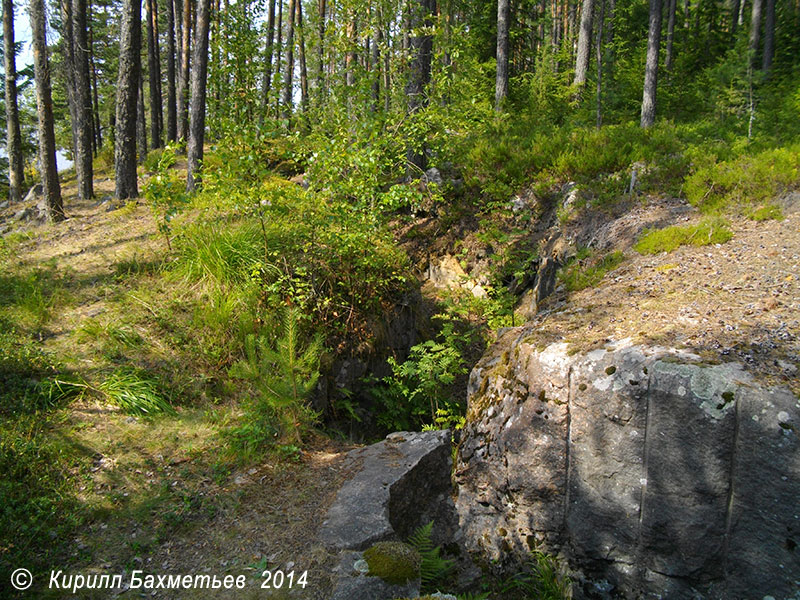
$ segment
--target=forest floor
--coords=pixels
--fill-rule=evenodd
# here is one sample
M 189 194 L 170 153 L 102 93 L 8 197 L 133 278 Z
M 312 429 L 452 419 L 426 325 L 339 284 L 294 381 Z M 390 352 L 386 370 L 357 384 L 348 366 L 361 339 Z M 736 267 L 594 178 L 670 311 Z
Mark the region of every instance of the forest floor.
M 74 538 L 58 545 L 60 554 L 46 560 L 67 572 L 122 574 L 138 569 L 148 573 L 247 575 L 248 586 L 238 597 L 327 599 L 332 584 L 334 556 L 315 541 L 317 529 L 347 473 L 343 457 L 353 445 L 318 433 L 300 452 L 242 467 L 220 462 L 220 427 L 236 415 L 237 407 L 220 396 L 178 408 L 176 417 L 147 419 L 130 416 L 90 396 L 71 404 L 52 432 L 84 459 L 73 466 L 78 486 L 71 499 L 82 518 Z M 769 383 L 789 385 L 797 395 L 800 358 L 800 196 L 792 195 L 782 200 L 783 220 L 755 221 L 731 218 L 732 239 L 723 245 L 683 246 L 670 253 L 639 255 L 631 246 L 644 227 L 658 219 L 660 226 L 695 222 L 701 216 L 682 201 L 651 199 L 605 220 L 607 250 L 621 250 L 625 259 L 596 286 L 570 293 L 561 284 L 534 318 L 540 344 L 566 339 L 582 350 L 612 339 L 632 338 L 644 343 L 692 349 L 710 361 L 740 361 Z M 17 205 L 0 212 L 0 226 L 14 225 L 5 235 L 16 240 L 3 271 L 20 274 L 43 268 L 53 289 L 36 325 L 40 342 L 69 368 L 88 374 L 113 359 L 120 346 L 147 354 L 147 361 L 174 361 L 173 370 L 190 369 L 179 338 L 155 338 L 146 324 L 179 318 L 182 297 L 172 298 L 171 312 L 162 313 L 151 299 L 165 290 L 152 274 L 163 259 L 163 240 L 145 203 L 112 204 L 113 181 L 101 173 L 95 186 L 97 200 L 78 202 L 74 179 L 65 181 L 64 192 L 68 220 L 62 224 L 11 223 Z M 268 569 L 309 573 L 306 589 L 261 590 L 261 573 Z M 57 531 L 40 531 L 30 539 L 16 541 L 31 556 L 47 554 Z M 486 250 L 476 242 L 464 257 L 467 263 Z M 196 597 L 155 590 L 153 598 Z M 585 229 L 588 223 L 572 222 L 566 228 Z M 120 597 L 138 597 L 139 592 L 127 589 Z M 47 591 L 39 588 L 37 597 L 48 598 Z

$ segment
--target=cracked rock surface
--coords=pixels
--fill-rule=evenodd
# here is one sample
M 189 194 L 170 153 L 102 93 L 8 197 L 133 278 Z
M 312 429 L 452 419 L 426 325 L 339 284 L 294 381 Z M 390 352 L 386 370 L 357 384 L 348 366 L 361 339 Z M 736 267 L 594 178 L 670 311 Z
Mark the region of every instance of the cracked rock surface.
M 575 597 L 678 598 L 793 598 L 800 587 L 800 400 L 787 388 L 768 388 L 756 382 L 740 363 L 707 364 L 690 352 L 618 341 L 587 352 L 577 352 L 566 342 L 537 348 L 531 326 L 509 330 L 471 372 L 469 391 L 469 423 L 463 434 L 456 471 L 459 490 L 457 508 L 466 545 L 473 557 L 507 566 L 524 560 L 534 547 L 561 554 L 583 581 Z

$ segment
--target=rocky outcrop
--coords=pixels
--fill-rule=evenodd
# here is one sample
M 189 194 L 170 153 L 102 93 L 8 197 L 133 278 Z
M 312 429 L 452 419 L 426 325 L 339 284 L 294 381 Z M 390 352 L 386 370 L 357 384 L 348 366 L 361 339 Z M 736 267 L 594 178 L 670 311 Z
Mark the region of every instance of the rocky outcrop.
M 692 353 L 620 342 L 587 352 L 576 352 L 563 343 L 537 349 L 530 329 L 520 328 L 507 332 L 474 369 L 470 377 L 468 419 L 460 447 L 456 474 L 459 487 L 457 508 L 467 550 L 486 564 L 514 565 L 536 548 L 560 554 L 584 582 L 575 597 L 680 598 L 794 598 L 800 587 L 800 402 L 787 390 L 762 388 L 737 364 L 707 365 Z
M 363 550 L 375 542 L 394 539 L 405 540 L 418 527 L 434 519 L 438 528 L 446 527 L 448 519 L 439 514 L 448 501 L 451 487 L 449 475 L 451 464 L 450 432 L 446 430 L 416 433 L 400 432 L 391 434 L 382 442 L 352 451 L 347 458 L 357 465 L 355 474 L 340 490 L 320 530 L 320 539 L 326 546 L 339 550 Z
M 452 538 L 456 524 L 455 512 L 451 498 L 451 437 L 449 431 L 432 431 L 420 433 L 400 432 L 391 434 L 382 442 L 350 452 L 348 458 L 355 474 L 340 490 L 320 530 L 320 541 L 331 549 L 341 551 L 337 582 L 332 596 L 333 600 L 378 600 L 419 596 L 420 579 L 408 582 L 387 582 L 371 574 L 361 551 L 383 540 L 405 540 L 419 527 L 433 520 L 435 524 L 433 539 L 438 543 Z

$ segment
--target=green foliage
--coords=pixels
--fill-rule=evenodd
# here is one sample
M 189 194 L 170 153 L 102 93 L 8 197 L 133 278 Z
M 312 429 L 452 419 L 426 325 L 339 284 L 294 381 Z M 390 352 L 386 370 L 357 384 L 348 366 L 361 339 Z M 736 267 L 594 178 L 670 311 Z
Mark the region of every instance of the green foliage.
M 613 270 L 623 262 L 624 256 L 621 251 L 613 251 L 593 260 L 587 258 L 592 255 L 584 253 L 568 264 L 558 275 L 569 291 L 579 291 L 586 288 L 595 286 L 602 280 L 606 273 Z
M 12 330 L 8 332 L 0 332 L 0 416 L 5 415 L 9 416 L 34 413 L 47 409 L 82 393 L 82 388 L 78 387 L 69 378 L 59 374 L 61 368 L 54 359 L 31 340 L 26 340 L 20 332 Z
M 170 223 L 185 204 L 187 200 L 185 185 L 178 176 L 176 171 L 172 168 L 176 161 L 174 147 L 168 146 L 162 150 L 153 152 L 155 164 L 154 175 L 144 184 L 144 195 L 149 204 L 159 231 L 164 236 L 168 249 L 172 250 L 170 240 L 171 228 Z M 157 153 L 157 163 L 155 159 Z
M 560 573 L 559 567 L 555 559 L 539 551 L 534 551 L 525 566 L 526 570 L 513 576 L 504 586 L 501 593 L 503 598 L 519 598 L 527 600 L 568 600 L 571 596 L 571 581 L 568 577 Z
M 157 174 L 162 172 L 166 169 L 174 167 L 176 163 L 175 148 L 169 145 L 164 148 L 157 148 L 149 151 L 142 165 L 146 173 L 151 174 Z
M 175 414 L 174 409 L 161 392 L 159 383 L 143 371 L 128 367 L 122 367 L 113 372 L 99 384 L 97 389 L 103 393 L 109 402 L 118 406 L 124 411 L 130 414 L 144 416 L 152 416 L 159 413 Z
M 797 186 L 798 176 L 800 172 L 800 143 L 788 147 L 767 150 L 754 154 L 746 154 L 720 162 L 712 162 L 698 167 L 687 179 L 684 187 L 688 200 L 705 212 L 720 212 L 728 210 L 743 210 L 773 201 L 779 195 Z
M 455 560 L 445 558 L 440 555 L 441 551 L 440 547 L 434 545 L 431 538 L 433 526 L 433 521 L 416 529 L 407 541 L 419 552 L 421 559 L 420 568 L 421 588 L 423 592 L 433 591 L 436 587 L 448 574 L 454 568 Z
M 757 208 L 747 213 L 747 217 L 755 221 L 777 220 L 779 221 L 785 219 L 782 209 L 778 206 L 774 204 L 768 204 Z
M 457 376 L 466 372 L 462 355 L 456 347 L 431 340 L 411 347 L 409 358 L 400 364 L 392 356 L 388 360 L 393 374 L 382 379 L 381 383 L 372 387 L 371 391 L 381 407 L 377 417 L 378 423 L 389 429 L 398 430 L 406 430 L 419 428 L 421 422 L 428 419 L 436 421 L 438 409 L 452 411 L 450 396 L 447 389 L 455 382 Z
M 658 230 L 645 230 L 639 241 L 634 245 L 634 249 L 641 254 L 656 254 L 662 252 L 670 252 L 682 245 L 689 245 L 700 246 L 725 243 L 732 238 L 733 234 L 728 227 L 728 222 L 719 217 L 711 218 L 706 217 L 695 225 L 673 226 Z
M 401 585 L 419 578 L 422 559 L 419 552 L 411 545 L 400 542 L 387 541 L 389 542 L 378 542 L 363 552 L 364 559 L 369 566 L 369 575 L 379 577 L 388 583 Z
M 265 335 L 258 336 L 251 334 L 244 339 L 244 358 L 233 365 L 230 370 L 230 376 L 250 381 L 257 395 L 255 400 L 248 409 L 244 429 L 235 427 L 232 439 L 238 444 L 246 443 L 237 449 L 247 452 L 251 448 L 265 447 L 279 434 L 281 440 L 289 440 L 299 445 L 302 441 L 302 435 L 308 431 L 318 416 L 307 403 L 319 377 L 319 368 L 322 351 L 322 337 L 314 336 L 304 346 L 300 329 L 300 311 L 293 307 L 285 310 L 281 320 L 281 335 L 273 342 Z M 260 437 L 265 433 L 270 437 Z

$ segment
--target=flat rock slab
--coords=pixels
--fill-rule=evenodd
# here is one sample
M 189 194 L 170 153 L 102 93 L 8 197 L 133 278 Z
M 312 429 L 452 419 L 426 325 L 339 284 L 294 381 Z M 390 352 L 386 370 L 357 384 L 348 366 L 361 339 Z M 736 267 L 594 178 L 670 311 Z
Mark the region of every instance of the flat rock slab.
M 450 488 L 451 450 L 451 433 L 446 431 L 391 433 L 383 442 L 349 452 L 348 459 L 360 463 L 360 469 L 340 490 L 320 530 L 320 539 L 326 546 L 339 550 L 363 550 L 376 542 L 405 536 L 416 527 L 425 524 L 424 518 L 431 514 L 431 508 L 440 503 Z

